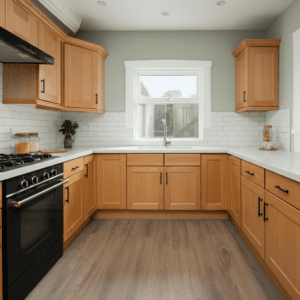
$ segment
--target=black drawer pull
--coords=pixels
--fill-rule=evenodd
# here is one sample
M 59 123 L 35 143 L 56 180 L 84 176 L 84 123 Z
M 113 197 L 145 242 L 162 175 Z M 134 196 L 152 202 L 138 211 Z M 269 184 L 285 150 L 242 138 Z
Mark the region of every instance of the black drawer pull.
M 262 216 L 263 215 L 260 211 L 260 202 L 264 200 L 259 197 L 258 198 L 258 217 Z
M 247 173 L 252 176 L 254 176 L 254 173 L 252 173 L 249 171 L 244 171 Z
M 162 184 L 162 171 L 160 174 L 160 184 Z
M 246 102 L 246 97 L 245 99 L 246 91 L 244 91 L 243 94 L 243 101 Z
M 282 189 L 280 186 L 276 186 L 274 187 L 286 193 L 288 193 L 290 191 Z
M 72 170 L 75 170 L 80 167 L 78 166 L 74 167 L 73 166 Z
M 98 94 L 96 94 L 96 104 L 98 104 Z
M 166 173 L 166 184 L 168 184 L 168 173 Z
M 42 89 L 41 93 L 45 93 L 45 79 L 42 79 L 41 81 L 43 85 L 43 91 Z
M 266 206 L 269 206 L 267 205 L 269 204 L 264 202 L 264 222 L 268 220 L 268 218 L 266 218 Z

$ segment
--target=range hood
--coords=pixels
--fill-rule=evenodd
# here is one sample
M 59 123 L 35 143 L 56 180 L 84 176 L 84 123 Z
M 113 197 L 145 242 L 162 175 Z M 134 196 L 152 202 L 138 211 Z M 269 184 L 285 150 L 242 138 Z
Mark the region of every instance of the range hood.
M 31 64 L 47 64 L 54 65 L 54 58 L 32 45 L 8 31 L 2 27 L 0 27 L 0 62 L 5 63 Z

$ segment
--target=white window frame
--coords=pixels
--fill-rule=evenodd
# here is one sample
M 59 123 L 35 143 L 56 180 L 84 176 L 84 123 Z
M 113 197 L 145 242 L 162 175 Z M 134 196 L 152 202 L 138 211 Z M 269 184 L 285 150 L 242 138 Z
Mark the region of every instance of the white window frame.
M 144 138 L 140 136 L 141 129 L 140 118 L 140 104 L 152 103 L 154 104 L 165 103 L 169 100 L 165 98 L 157 99 L 144 99 L 139 96 L 140 81 L 139 79 L 141 75 L 192 75 L 197 76 L 197 98 L 187 99 L 172 99 L 169 104 L 182 103 L 198 103 L 199 107 L 199 123 L 198 138 L 172 138 L 173 141 L 199 141 L 203 140 L 203 131 L 204 127 L 211 127 L 211 73 L 212 61 L 170 60 L 149 60 L 145 61 L 126 61 L 124 62 L 126 70 L 126 127 L 134 128 L 134 141 L 151 141 L 156 142 L 161 140 L 161 137 L 157 138 Z

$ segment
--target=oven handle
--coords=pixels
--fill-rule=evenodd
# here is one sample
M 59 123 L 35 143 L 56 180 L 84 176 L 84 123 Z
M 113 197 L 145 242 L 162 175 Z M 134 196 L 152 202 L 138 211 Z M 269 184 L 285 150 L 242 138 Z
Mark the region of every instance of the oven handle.
M 64 180 L 62 180 L 58 183 L 54 185 L 49 188 L 42 191 L 23 200 L 22 201 L 18 201 L 8 200 L 8 205 L 12 207 L 19 207 L 28 202 L 34 199 L 35 199 L 40 196 L 45 194 L 50 191 L 68 182 L 68 179 Z

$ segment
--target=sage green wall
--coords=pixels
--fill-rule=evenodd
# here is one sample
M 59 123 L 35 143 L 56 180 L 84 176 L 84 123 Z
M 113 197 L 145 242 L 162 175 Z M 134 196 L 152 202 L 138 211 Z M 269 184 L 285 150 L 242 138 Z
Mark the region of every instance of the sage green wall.
M 161 59 L 194 60 L 208 60 L 213 62 L 212 69 L 212 112 L 230 112 L 235 110 L 235 60 L 231 53 L 239 44 L 242 40 L 252 38 L 265 38 L 265 31 L 79 31 L 76 36 L 77 38 L 102 45 L 109 54 L 105 64 L 105 87 L 106 111 L 111 112 L 125 112 L 125 73 L 124 60 L 157 60 Z
M 292 110 L 293 104 L 293 44 L 292 35 L 296 30 L 300 28 L 300 0 L 295 0 L 272 24 L 267 33 L 267 38 L 271 38 L 282 39 L 280 47 L 279 56 L 279 103 L 280 109 L 291 108 Z

